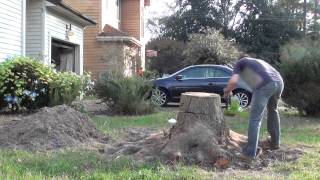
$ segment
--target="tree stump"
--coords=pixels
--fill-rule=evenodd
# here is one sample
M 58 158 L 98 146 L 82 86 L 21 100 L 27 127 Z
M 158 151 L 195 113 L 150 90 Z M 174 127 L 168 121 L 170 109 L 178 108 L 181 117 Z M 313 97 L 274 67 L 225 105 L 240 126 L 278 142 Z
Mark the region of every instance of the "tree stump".
M 171 128 L 169 136 L 166 143 L 161 151 L 162 155 L 163 155 L 172 162 L 179 161 L 195 164 L 214 164 L 221 161 L 226 160 L 230 158 L 230 154 L 226 147 L 229 137 L 229 130 L 226 125 L 221 107 L 221 99 L 219 95 L 216 94 L 191 92 L 182 94 L 180 104 L 180 111 L 177 118 L 177 124 Z

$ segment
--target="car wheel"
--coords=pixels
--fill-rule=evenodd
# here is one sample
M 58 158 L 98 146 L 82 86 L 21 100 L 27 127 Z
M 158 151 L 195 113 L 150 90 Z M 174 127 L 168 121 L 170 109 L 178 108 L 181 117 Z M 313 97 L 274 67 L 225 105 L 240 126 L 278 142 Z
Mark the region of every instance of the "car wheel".
M 167 93 L 164 90 L 156 88 L 152 90 L 151 97 L 151 102 L 153 105 L 160 106 L 164 106 L 166 105 L 168 101 L 168 97 Z
M 241 108 L 245 108 L 249 106 L 251 101 L 251 94 L 249 92 L 242 90 L 237 90 L 239 91 L 235 91 L 234 96 L 238 98 L 239 102 Z

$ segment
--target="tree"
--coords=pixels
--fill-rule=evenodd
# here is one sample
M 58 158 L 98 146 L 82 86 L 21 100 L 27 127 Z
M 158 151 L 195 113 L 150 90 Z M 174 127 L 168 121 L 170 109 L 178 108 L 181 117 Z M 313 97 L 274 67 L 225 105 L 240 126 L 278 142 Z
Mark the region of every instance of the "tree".
M 320 54 L 319 50 L 320 42 L 320 37 L 316 38 L 312 36 L 310 38 L 308 37 L 302 40 L 295 40 L 283 46 L 281 52 L 281 59 L 283 62 L 280 67 L 286 85 L 284 91 L 283 96 L 283 100 L 290 105 L 297 107 L 299 111 L 304 113 L 307 115 L 319 115 L 320 103 L 320 97 L 319 93 L 320 89 Z
M 269 62 L 274 63 L 279 60 L 279 50 L 281 45 L 287 42 L 292 38 L 299 38 L 302 34 L 300 30 L 295 16 L 290 9 L 284 8 L 278 3 L 271 3 L 267 1 L 241 1 L 242 5 L 246 7 L 245 13 L 242 14 L 243 22 L 237 27 L 236 32 L 236 40 L 246 52 L 256 54 L 257 57 L 265 60 Z
M 320 11 L 320 8 L 318 2 L 319 4 L 318 0 L 314 0 L 313 7 L 312 6 L 313 12 L 313 20 L 310 26 L 310 28 L 309 28 L 311 33 L 315 34 L 319 34 L 320 30 L 320 17 L 318 15 Z
M 173 40 L 166 38 L 159 38 L 153 40 L 147 44 L 147 49 L 155 50 L 158 51 L 157 56 L 157 57 L 148 58 L 147 60 L 149 64 L 150 69 L 156 71 L 161 75 L 166 73 L 170 74 L 175 72 L 183 67 L 183 63 L 182 63 L 185 58 L 183 54 L 183 52 L 185 48 L 185 44 L 182 42 Z
M 213 29 L 221 30 L 224 35 L 228 37 L 232 35 L 233 31 L 232 31 L 235 20 L 237 12 L 233 8 L 233 1 L 231 0 L 177 0 L 176 9 L 177 9 L 173 15 L 161 18 L 159 20 L 160 33 L 162 37 L 166 37 L 182 41 L 188 41 L 188 34 L 205 32 L 208 29 L 215 28 Z
M 214 30 L 210 30 L 205 34 L 192 34 L 189 36 L 190 42 L 188 42 L 187 47 L 184 52 L 186 59 L 184 62 L 186 65 L 199 64 L 230 64 L 237 59 L 239 55 L 239 51 L 233 46 L 231 42 L 226 40 L 222 34 L 218 31 Z

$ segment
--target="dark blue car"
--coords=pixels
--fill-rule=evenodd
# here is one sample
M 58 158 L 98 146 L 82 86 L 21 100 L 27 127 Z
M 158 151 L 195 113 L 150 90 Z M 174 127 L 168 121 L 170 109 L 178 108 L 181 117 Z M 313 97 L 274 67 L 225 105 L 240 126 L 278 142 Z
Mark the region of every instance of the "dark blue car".
M 202 92 L 215 93 L 223 96 L 223 90 L 227 85 L 228 81 L 232 74 L 232 69 L 226 66 L 216 65 L 196 65 L 194 66 L 190 66 L 179 71 L 167 77 L 154 80 L 154 88 L 152 92 L 151 98 L 151 102 L 155 105 L 159 106 L 163 106 L 170 102 L 179 102 L 181 94 L 185 92 Z M 237 86 L 233 93 L 239 100 L 241 107 L 246 107 L 250 104 L 251 98 L 251 88 L 242 81 L 240 81 Z

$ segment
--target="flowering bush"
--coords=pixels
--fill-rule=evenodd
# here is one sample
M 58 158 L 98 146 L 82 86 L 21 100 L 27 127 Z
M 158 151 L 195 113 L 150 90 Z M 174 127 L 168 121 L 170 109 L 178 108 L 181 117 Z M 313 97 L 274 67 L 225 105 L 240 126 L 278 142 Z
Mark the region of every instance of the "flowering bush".
M 8 106 L 15 109 L 20 106 L 25 107 L 28 109 L 32 109 L 45 106 L 48 101 L 48 84 L 52 79 L 54 73 L 49 67 L 45 66 L 40 62 L 29 58 L 19 57 L 14 57 L 16 58 L 9 59 L 4 62 L 0 64 L 0 102 L 1 107 Z
M 90 88 L 90 75 L 80 76 L 70 72 L 60 73 L 55 71 L 48 66 L 45 65 L 39 61 L 25 57 L 14 57 L 0 63 L 0 109 L 7 106 L 13 110 L 18 110 L 19 106 L 30 110 L 35 109 L 50 105 L 67 104 L 71 103 L 74 99 L 89 88 Z

